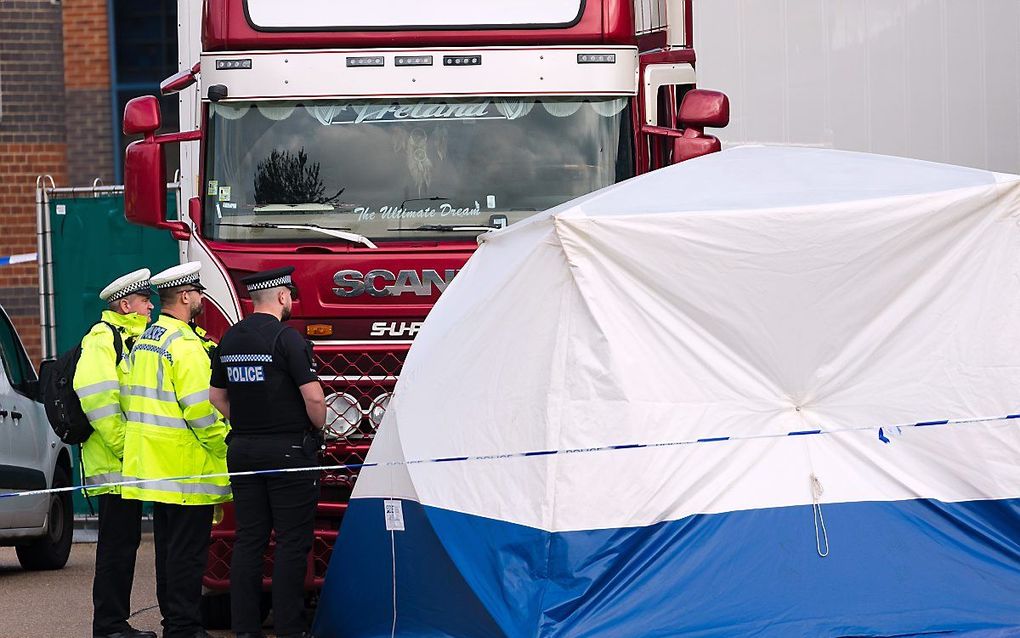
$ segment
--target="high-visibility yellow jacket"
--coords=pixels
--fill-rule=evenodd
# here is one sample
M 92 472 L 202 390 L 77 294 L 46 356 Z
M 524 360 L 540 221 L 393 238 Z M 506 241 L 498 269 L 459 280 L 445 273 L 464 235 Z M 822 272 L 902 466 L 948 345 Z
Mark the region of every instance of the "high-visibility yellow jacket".
M 227 477 L 185 478 L 227 473 L 225 437 L 229 428 L 209 400 L 211 365 L 201 340 L 187 323 L 164 314 L 140 336 L 130 354 L 130 370 L 121 390 L 121 405 L 127 422 L 123 473 L 126 481 L 147 479 L 146 483 L 122 486 L 123 498 L 189 505 L 213 504 L 231 500 L 230 484 Z
M 130 346 L 128 340 L 140 336 L 146 327 L 147 317 L 134 313 L 124 315 L 108 310 L 102 313 L 101 320 L 116 327 L 120 333 L 122 342 L 122 359 L 118 363 L 112 329 L 103 323 L 96 323 L 81 341 L 81 355 L 75 371 L 73 386 L 94 431 L 82 445 L 82 458 L 86 486 L 120 481 L 122 476 L 122 463 L 126 423 L 120 407 L 120 386 L 128 372 L 127 354 Z M 98 487 L 87 490 L 90 495 L 121 492 L 118 487 Z
M 215 355 L 219 344 L 216 341 L 209 337 L 207 331 L 200 326 L 189 324 L 192 325 L 193 330 L 199 337 L 202 342 L 203 348 L 211 358 Z

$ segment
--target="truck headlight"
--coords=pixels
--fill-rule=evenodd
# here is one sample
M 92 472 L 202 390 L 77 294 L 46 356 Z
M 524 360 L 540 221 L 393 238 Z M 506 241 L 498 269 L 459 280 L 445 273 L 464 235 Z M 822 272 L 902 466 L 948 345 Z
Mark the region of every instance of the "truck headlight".
M 368 416 L 374 430 L 378 430 L 381 423 L 391 398 L 391 393 L 385 392 L 373 400 L 369 410 Z
M 325 428 L 325 435 L 328 440 L 334 440 L 351 435 L 358 430 L 363 414 L 356 398 L 346 393 L 334 393 L 324 397 L 327 410 Z

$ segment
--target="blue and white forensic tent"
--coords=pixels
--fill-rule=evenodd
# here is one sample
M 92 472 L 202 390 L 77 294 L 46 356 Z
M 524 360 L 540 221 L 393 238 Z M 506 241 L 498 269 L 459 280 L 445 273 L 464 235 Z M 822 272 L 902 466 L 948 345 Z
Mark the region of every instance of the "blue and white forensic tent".
M 603 636 L 898 636 L 941 632 L 973 636 L 1020 636 L 1020 322 L 1020 177 L 891 157 L 812 149 L 743 147 L 687 162 L 618 184 L 481 238 L 480 248 L 437 304 L 413 346 L 368 460 L 343 523 L 313 630 L 316 638 Z

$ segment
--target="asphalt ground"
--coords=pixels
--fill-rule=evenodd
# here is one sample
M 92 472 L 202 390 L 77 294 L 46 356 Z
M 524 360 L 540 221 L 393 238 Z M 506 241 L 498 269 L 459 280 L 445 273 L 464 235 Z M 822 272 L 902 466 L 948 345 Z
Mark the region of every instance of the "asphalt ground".
M 91 543 L 74 543 L 68 563 L 62 570 L 43 572 L 26 572 L 20 566 L 13 547 L 0 547 L 0 638 L 90 638 L 92 612 L 91 591 L 96 546 Z M 161 635 L 160 619 L 155 596 L 154 549 L 151 534 L 144 534 L 138 553 L 133 591 L 131 624 L 138 629 L 155 631 Z M 224 631 L 211 631 L 212 636 L 225 637 L 234 635 Z

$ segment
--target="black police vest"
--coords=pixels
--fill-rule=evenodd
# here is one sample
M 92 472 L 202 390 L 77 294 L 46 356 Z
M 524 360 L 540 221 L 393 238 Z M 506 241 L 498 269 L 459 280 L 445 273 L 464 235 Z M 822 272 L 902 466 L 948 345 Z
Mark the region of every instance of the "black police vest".
M 216 356 L 223 367 L 230 406 L 230 421 L 233 432 L 239 435 L 263 435 L 301 433 L 310 427 L 304 402 L 297 385 L 287 370 L 287 357 L 305 356 L 303 352 L 287 352 L 279 338 L 289 328 L 271 316 L 257 313 L 246 318 L 228 330 L 221 341 Z

